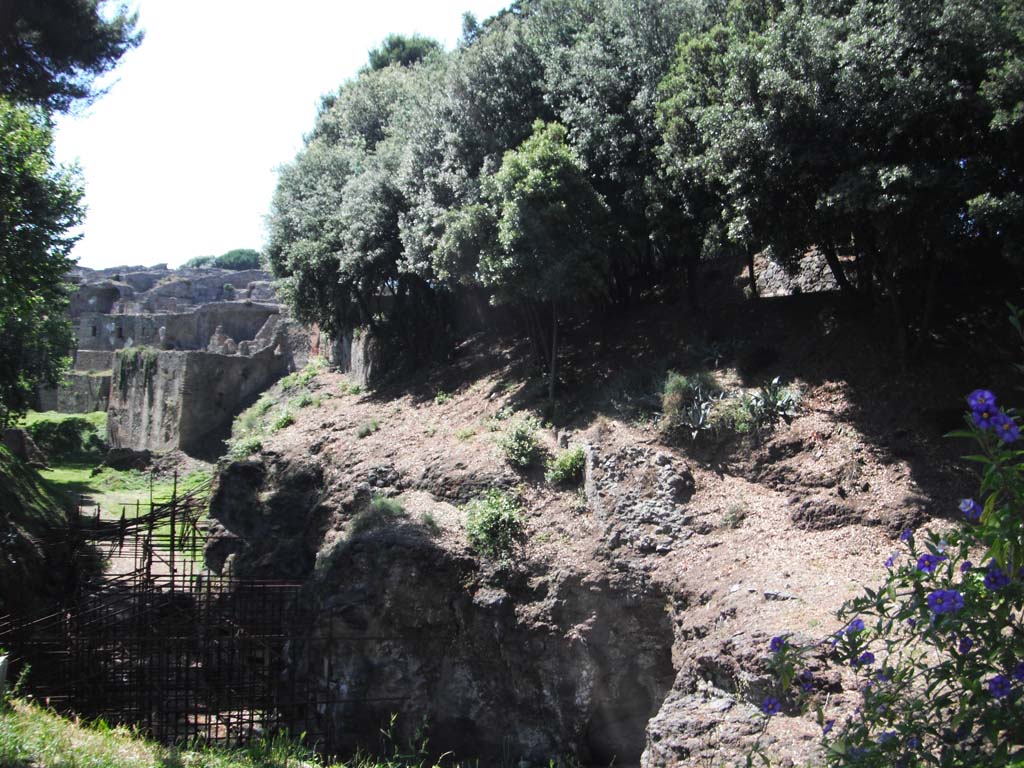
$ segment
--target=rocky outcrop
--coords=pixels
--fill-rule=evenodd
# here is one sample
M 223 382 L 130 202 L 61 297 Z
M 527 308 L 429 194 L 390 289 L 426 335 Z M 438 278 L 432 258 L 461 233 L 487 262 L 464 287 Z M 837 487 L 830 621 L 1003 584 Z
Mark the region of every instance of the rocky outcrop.
M 315 689 L 331 691 L 333 699 L 323 710 L 323 731 L 333 734 L 330 749 L 343 752 L 375 746 L 373 735 L 397 713 L 395 736 L 400 744 L 411 740 L 423 723 L 428 723 L 431 748 L 491 764 L 513 755 L 531 765 L 573 756 L 584 764 L 638 764 L 647 741 L 647 723 L 658 711 L 676 676 L 671 655 L 673 632 L 669 597 L 646 575 L 626 568 L 612 572 L 522 558 L 500 562 L 479 559 L 467 546 L 461 530 L 442 530 L 413 515 L 372 518 L 371 496 L 401 488 L 432 487 L 433 481 L 403 476 L 391 464 L 367 468 L 361 475 L 366 482 L 327 472 L 316 458 L 265 453 L 221 468 L 209 511 L 217 523 L 205 554 L 208 566 L 244 578 L 303 579 L 316 616 L 305 646 L 296 650 L 295 669 L 312 676 Z M 484 486 L 484 479 L 467 477 L 461 488 Z

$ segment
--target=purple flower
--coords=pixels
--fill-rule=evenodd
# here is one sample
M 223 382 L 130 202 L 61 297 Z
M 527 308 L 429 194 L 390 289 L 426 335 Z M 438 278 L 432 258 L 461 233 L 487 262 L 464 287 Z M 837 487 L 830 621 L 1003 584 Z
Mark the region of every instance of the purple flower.
M 880 734 L 877 739 L 877 743 L 880 745 L 884 745 L 895 740 L 897 737 L 896 731 L 885 731 Z
M 814 678 L 813 674 L 810 670 L 806 669 L 800 674 L 800 679 L 801 689 L 805 692 L 810 692 L 813 688 Z
M 885 567 L 889 569 L 893 568 L 895 563 L 895 559 L 898 555 L 898 553 L 892 553 L 884 562 Z
M 998 699 L 1006 697 L 1011 692 L 1011 684 L 1008 678 L 1003 675 L 996 675 L 988 681 L 988 688 L 989 692 L 993 697 Z
M 907 739 L 906 743 L 907 749 L 915 750 L 919 748 L 920 744 L 920 739 L 916 736 L 912 736 Z
M 996 591 L 1008 585 L 1010 581 L 1008 576 L 1002 569 L 997 566 L 995 560 L 989 562 L 984 580 L 985 587 L 991 591 Z
M 917 561 L 917 570 L 930 574 L 934 572 L 939 563 L 946 559 L 944 556 L 937 556 L 929 553 L 920 555 Z
M 932 592 L 927 598 L 927 603 L 930 609 L 936 614 L 954 613 L 962 609 L 964 605 L 963 595 L 955 590 L 943 590 L 939 589 Z
M 979 503 L 973 499 L 965 498 L 960 501 L 959 506 L 960 510 L 969 521 L 974 522 L 978 522 L 981 517 L 983 509 Z
M 998 437 L 1006 443 L 1011 443 L 1017 440 L 1020 436 L 1020 430 L 1012 418 L 1001 411 L 1000 411 L 991 419 L 991 423 Z
M 913 544 L 914 534 L 912 530 L 908 528 L 903 531 L 900 536 L 900 540 L 901 542 Z
M 887 682 L 891 680 L 891 670 L 884 668 L 877 672 L 876 677 L 879 682 Z
M 847 636 L 851 636 L 859 632 L 864 631 L 865 627 L 864 620 L 857 618 L 850 622 L 845 631 Z
M 960 569 L 961 574 L 965 574 L 970 571 L 973 566 L 973 562 L 966 560 L 961 564 Z
M 992 392 L 984 389 L 978 389 L 967 395 L 967 402 L 972 411 L 977 411 L 996 407 L 996 398 Z
M 852 666 L 856 667 L 859 666 L 865 666 L 873 664 L 875 661 L 875 657 L 873 653 L 869 651 L 865 651 L 860 657 L 853 662 Z
M 778 714 L 781 710 L 781 705 L 777 698 L 773 697 L 766 697 L 762 703 L 762 710 L 766 715 L 770 716 Z
M 972 418 L 976 426 L 983 430 L 986 430 L 993 426 L 995 420 L 1000 413 L 993 405 L 982 409 L 976 410 L 972 412 Z
M 828 719 L 824 724 L 822 728 L 822 735 L 827 735 L 833 728 L 835 724 L 835 719 Z
M 966 654 L 970 651 L 973 646 L 973 641 L 969 636 L 964 636 L 960 638 L 958 645 L 958 652 L 961 654 Z
M 1019 681 L 1024 681 L 1024 661 L 1022 661 L 1017 663 L 1012 672 L 1013 678 Z
M 786 646 L 786 641 L 784 637 L 780 636 L 776 636 L 771 639 L 770 644 L 770 650 L 774 653 L 778 653 L 782 651 Z

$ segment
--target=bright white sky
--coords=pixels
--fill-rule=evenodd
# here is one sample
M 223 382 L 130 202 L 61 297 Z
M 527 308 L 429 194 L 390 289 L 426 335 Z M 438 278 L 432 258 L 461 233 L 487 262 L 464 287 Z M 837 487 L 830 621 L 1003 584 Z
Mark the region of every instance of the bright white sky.
M 84 174 L 88 215 L 73 255 L 84 266 L 95 268 L 128 264 L 180 263 L 196 255 L 217 255 L 233 248 L 261 248 L 278 166 L 293 159 L 313 123 L 320 96 L 333 90 L 366 63 L 367 53 L 391 33 L 428 35 L 451 49 L 459 38 L 463 11 L 471 11 L 481 21 L 509 4 L 505 0 L 136 0 L 146 37 L 139 47 L 125 56 L 114 74 L 112 89 L 83 114 L 58 119 L 56 146 L 60 162 L 78 161 Z

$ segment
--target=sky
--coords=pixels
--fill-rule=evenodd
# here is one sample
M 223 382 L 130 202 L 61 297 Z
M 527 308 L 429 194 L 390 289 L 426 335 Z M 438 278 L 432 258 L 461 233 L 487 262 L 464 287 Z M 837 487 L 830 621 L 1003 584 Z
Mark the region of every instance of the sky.
M 389 33 L 420 34 L 437 39 L 449 50 L 461 34 L 462 13 L 469 11 L 482 21 L 507 5 L 509 0 L 260 0 L 137 0 L 128 6 L 137 9 L 145 38 L 102 83 L 110 90 L 86 110 L 57 119 L 56 154 L 60 163 L 78 163 L 84 180 L 87 215 L 72 256 L 83 266 L 94 268 L 123 265 L 179 264 L 197 255 L 218 255 L 234 248 L 262 248 L 265 237 L 265 223 L 279 167 L 293 159 L 313 124 L 320 97 L 355 75 L 368 55 Z

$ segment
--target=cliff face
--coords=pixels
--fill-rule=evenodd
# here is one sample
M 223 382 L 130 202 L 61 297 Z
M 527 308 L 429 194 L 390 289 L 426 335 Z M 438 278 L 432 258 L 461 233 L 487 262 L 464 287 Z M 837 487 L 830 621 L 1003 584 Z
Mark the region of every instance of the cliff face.
M 857 361 L 857 340 L 831 340 L 843 355 L 839 373 L 820 358 L 791 379 L 803 390 L 798 417 L 767 432 L 710 443 L 668 445 L 655 427 L 608 407 L 609 373 L 577 387 L 574 414 L 560 430 L 540 430 L 542 442 L 552 455 L 565 443 L 586 447 L 586 479 L 576 488 L 553 486 L 538 468 L 519 475 L 506 465 L 496 439 L 508 426 L 508 413 L 528 402 L 529 382 L 494 350 L 464 354 L 408 391 L 359 395 L 336 373 L 321 373 L 311 386 L 316 404 L 293 411 L 294 423 L 266 436 L 255 456 L 223 465 L 210 511 L 217 523 L 206 553 L 210 567 L 244 577 L 304 579 L 317 616 L 306 644 L 294 652 L 294 667 L 334 692 L 326 708 L 338 750 L 375 746 L 378 731 L 394 712 L 403 742 L 426 723 L 432 749 L 492 762 L 510 757 L 535 765 L 570 756 L 594 765 L 742 765 L 755 738 L 770 742 L 773 760 L 817 761 L 818 726 L 809 718 L 786 715 L 766 723 L 759 706 L 770 690 L 768 641 L 784 631 L 810 643 L 835 630 L 834 610 L 880 578 L 898 531 L 939 519 L 962 485 L 956 447 L 938 438 L 957 423 L 956 397 L 971 386 L 926 371 L 900 382 Z M 463 505 L 492 487 L 514 492 L 525 510 L 526 537 L 507 560 L 483 557 L 468 544 Z M 821 656 L 812 661 L 818 700 L 852 708 L 857 698 L 854 680 L 824 670 Z M 796 318 L 789 353 L 800 357 L 821 340 L 801 335 L 808 319 Z M 386 496 L 401 505 L 383 513 L 373 498 Z M 913 413 L 897 408 L 909 398 L 922 406 Z M 734 370 L 722 369 L 720 377 L 737 387 Z

